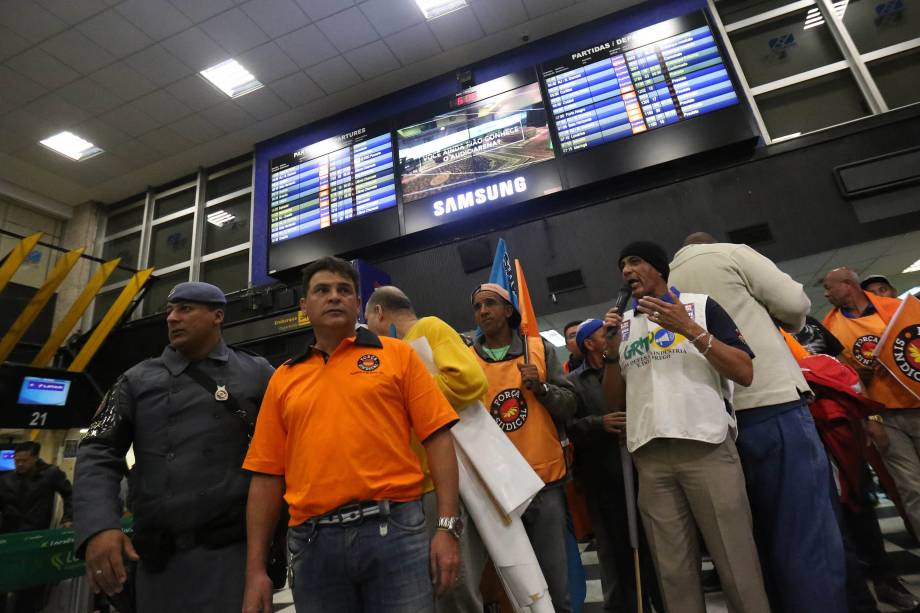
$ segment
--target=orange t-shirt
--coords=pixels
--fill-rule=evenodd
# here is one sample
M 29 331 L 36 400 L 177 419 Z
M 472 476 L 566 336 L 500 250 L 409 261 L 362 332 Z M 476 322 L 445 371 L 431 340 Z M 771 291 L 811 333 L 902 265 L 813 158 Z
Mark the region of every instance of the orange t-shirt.
M 422 441 L 443 427 L 452 425 L 459 418 L 410 346 L 396 339 L 380 338 L 361 327 L 355 337 L 345 339 L 328 358 L 315 349 L 279 367 L 269 382 L 260 410 L 255 431 L 243 468 L 253 472 L 285 476 L 285 498 L 290 508 L 290 525 L 296 525 L 350 502 L 388 499 L 400 503 L 421 497 L 423 476 L 418 459 L 410 447 L 410 428 Z
M 899 300 L 875 297 L 867 295 L 877 311 L 864 317 L 848 318 L 838 309 L 832 310 L 823 322 L 825 327 L 844 345 L 843 359 L 855 367 L 869 367 L 877 365 L 872 353 L 882 336 L 893 311 L 900 304 Z M 881 368 L 872 376 L 865 393 L 870 399 L 885 405 L 888 409 L 911 408 L 920 407 L 916 398 L 886 370 Z

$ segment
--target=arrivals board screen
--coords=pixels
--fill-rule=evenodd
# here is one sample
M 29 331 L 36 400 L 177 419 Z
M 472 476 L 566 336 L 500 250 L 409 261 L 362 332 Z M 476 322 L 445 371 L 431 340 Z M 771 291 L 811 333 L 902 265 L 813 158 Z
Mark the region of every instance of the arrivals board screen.
M 396 195 L 392 141 L 389 131 L 370 134 L 367 128 L 357 130 L 313 144 L 287 155 L 270 160 L 270 183 L 270 242 L 274 244 L 317 231 L 359 217 L 396 206 Z
M 625 138 L 738 103 L 738 99 L 711 30 L 700 13 L 696 17 L 690 29 L 677 33 L 670 32 L 666 23 L 651 27 L 571 53 L 541 67 L 562 153 L 569 153 Z

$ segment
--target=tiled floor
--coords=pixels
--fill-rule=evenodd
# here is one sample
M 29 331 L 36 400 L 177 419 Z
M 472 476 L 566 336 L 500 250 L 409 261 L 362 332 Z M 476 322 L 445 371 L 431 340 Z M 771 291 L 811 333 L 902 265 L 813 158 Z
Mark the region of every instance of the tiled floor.
M 920 596 L 920 549 L 911 540 L 904 528 L 903 523 L 890 502 L 883 498 L 878 508 L 878 513 L 881 529 L 885 539 L 885 547 L 891 558 L 894 565 L 908 589 Z M 587 579 L 587 597 L 582 613 L 602 613 L 602 592 L 597 555 L 591 544 L 583 544 L 581 557 L 585 568 Z M 275 613 L 295 613 L 292 596 L 289 590 L 285 589 L 276 593 L 274 599 Z M 721 593 L 714 593 L 706 595 L 708 613 L 727 613 L 728 611 Z M 894 608 L 883 604 L 878 607 L 884 613 L 898 611 Z

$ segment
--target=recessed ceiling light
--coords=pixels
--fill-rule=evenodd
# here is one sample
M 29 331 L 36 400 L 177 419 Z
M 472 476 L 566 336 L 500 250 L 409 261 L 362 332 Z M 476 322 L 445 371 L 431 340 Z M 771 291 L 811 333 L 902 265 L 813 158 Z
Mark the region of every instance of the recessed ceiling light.
M 81 161 L 102 153 L 104 151 L 92 143 L 68 131 L 64 131 L 39 142 L 44 146 L 75 161 Z
M 442 16 L 467 6 L 466 0 L 416 0 L 416 3 L 427 20 L 431 20 Z
M 824 19 L 819 9 L 816 7 L 809 10 L 806 16 L 804 27 L 803 29 L 808 29 L 820 26 L 824 24 Z M 833 9 L 838 18 L 843 19 L 849 0 L 838 0 L 833 3 Z
M 902 273 L 909 273 L 916 272 L 920 271 L 920 259 L 919 259 L 903 270 Z
M 220 210 L 207 214 L 207 221 L 212 224 L 218 227 L 222 227 L 226 223 L 234 219 L 235 217 L 227 211 L 221 210 Z
M 544 331 L 540 331 L 540 335 L 549 342 L 556 347 L 564 347 L 566 343 L 565 339 L 560 333 L 555 330 L 548 330 Z
M 201 76 L 232 98 L 238 97 L 262 88 L 263 84 L 235 60 L 230 59 L 200 72 Z

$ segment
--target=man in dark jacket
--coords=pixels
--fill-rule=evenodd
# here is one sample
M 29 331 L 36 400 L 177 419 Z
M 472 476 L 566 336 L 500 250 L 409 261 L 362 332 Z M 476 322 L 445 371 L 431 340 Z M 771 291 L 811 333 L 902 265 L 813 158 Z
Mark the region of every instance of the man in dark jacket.
M 61 494 L 64 506 L 62 525 L 69 526 L 72 516 L 71 485 L 63 472 L 56 466 L 47 463 L 39 458 L 40 444 L 31 441 L 16 444 L 14 457 L 16 466 L 15 470 L 0 475 L 0 520 L 2 524 L 0 531 L 4 533 L 43 530 L 50 528 L 54 509 L 55 493 Z
M 51 527 L 54 512 L 55 492 L 61 496 L 64 506 L 61 526 L 68 527 L 72 519 L 71 485 L 61 469 L 38 458 L 41 448 L 38 443 L 29 441 L 16 444 L 14 454 L 15 470 L 0 474 L 0 533 L 46 530 Z M 46 597 L 46 585 L 16 591 L 14 612 L 19 613 L 32 613 L 42 610 Z M 4 597 L 0 594 L 0 610 L 7 610 Z
M 604 369 L 605 329 L 600 319 L 588 319 L 576 326 L 576 341 L 584 362 L 568 375 L 568 380 L 574 385 L 578 400 L 575 416 L 569 423 L 567 430 L 575 445 L 574 477 L 585 493 L 594 532 L 601 572 L 605 611 L 620 613 L 634 613 L 637 609 L 633 555 L 630 545 L 623 468 L 620 457 L 620 438 L 625 432 L 626 413 L 612 411 L 604 397 L 602 387 Z M 639 526 L 642 582 L 645 596 L 644 610 L 650 610 L 649 596 L 659 612 L 664 610 L 643 530 Z

